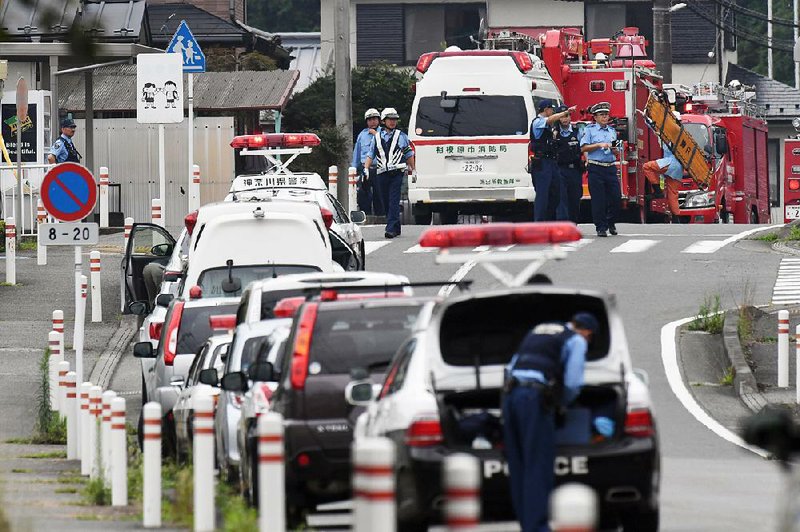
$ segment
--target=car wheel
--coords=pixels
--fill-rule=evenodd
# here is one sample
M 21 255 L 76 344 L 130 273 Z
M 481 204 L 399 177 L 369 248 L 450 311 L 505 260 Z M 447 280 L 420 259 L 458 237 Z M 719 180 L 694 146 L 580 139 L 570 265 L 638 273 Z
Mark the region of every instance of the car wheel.
M 429 517 L 421 507 L 420 503 L 411 472 L 407 471 L 400 471 L 396 478 L 396 497 L 397 519 L 397 529 L 406 532 L 423 532 L 428 530 L 429 526 Z
M 658 508 L 654 509 L 650 508 L 644 508 L 637 511 L 632 511 L 623 515 L 621 519 L 624 532 L 657 532 L 659 529 L 659 521 L 660 513 Z
M 458 223 L 458 211 L 445 211 L 440 214 L 440 223 L 443 225 L 454 225 Z
M 251 503 L 254 508 L 259 508 L 258 473 L 258 461 L 255 454 L 252 453 L 248 461 L 250 469 L 250 488 L 249 490 L 251 499 Z
M 170 422 L 166 417 L 162 419 L 162 457 L 167 458 L 176 456 L 177 450 L 174 422 Z
M 141 378 L 141 388 L 142 406 L 144 406 L 148 401 L 147 390 L 144 375 L 142 375 Z
M 137 425 L 137 440 L 139 447 L 140 451 L 144 451 L 143 445 L 144 425 L 143 410 L 141 410 Z
M 361 271 L 366 270 L 365 263 L 366 265 L 365 259 L 366 255 L 365 250 L 365 242 L 362 240 L 360 244 L 360 249 L 361 267 Z
M 302 529 L 306 522 L 305 509 L 301 507 L 287 503 L 286 512 L 286 525 L 288 530 Z
M 413 214 L 414 223 L 417 225 L 431 225 L 432 219 L 432 211 L 426 211 L 428 212 L 416 213 Z

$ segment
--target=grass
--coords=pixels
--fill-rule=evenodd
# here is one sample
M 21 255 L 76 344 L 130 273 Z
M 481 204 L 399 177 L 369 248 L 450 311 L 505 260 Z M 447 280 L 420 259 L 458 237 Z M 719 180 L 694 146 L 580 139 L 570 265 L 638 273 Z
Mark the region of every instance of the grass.
M 737 328 L 738 335 L 741 343 L 744 344 L 749 344 L 752 342 L 753 326 L 753 317 L 749 307 L 744 305 L 739 307 L 739 312 L 738 310 L 739 318 Z
M 32 469 L 19 468 L 15 468 L 11 470 L 11 473 L 20 474 L 27 474 L 32 473 Z
M 789 241 L 796 241 L 800 240 L 800 227 L 796 226 L 793 226 L 784 240 Z
M 775 242 L 779 240 L 779 236 L 777 232 L 769 232 L 771 233 L 760 234 L 752 239 L 770 243 Z
M 18 239 L 17 246 L 17 250 L 22 251 L 30 251 L 37 250 L 37 242 L 36 237 L 23 237 Z
M 720 380 L 720 384 L 724 386 L 732 386 L 734 381 L 735 371 L 732 366 L 727 368 L 723 376 Z
M 241 496 L 235 492 L 233 488 L 223 483 L 219 483 L 217 487 L 216 504 L 222 516 L 222 525 L 221 530 L 225 532 L 252 531 L 258 530 L 258 511 L 254 508 L 249 507 Z
M 82 492 L 84 500 L 88 504 L 98 506 L 103 506 L 110 505 L 111 501 L 111 490 L 106 486 L 104 480 L 100 477 L 88 481 L 83 488 Z
M 41 444 L 66 444 L 66 421 L 59 418 L 59 415 L 51 410 L 50 406 L 49 391 L 49 364 L 50 351 L 48 347 L 44 351 L 39 364 L 39 375 L 40 381 L 36 399 L 37 401 L 37 416 L 34 433 L 31 442 Z
M 61 484 L 82 484 L 86 482 L 86 478 L 79 476 L 64 476 L 57 478 L 57 482 Z
M 29 459 L 56 459 L 60 458 L 65 459 L 67 456 L 65 451 L 53 451 L 49 452 L 43 452 L 23 455 L 18 458 Z
M 724 313 L 721 312 L 721 301 L 719 295 L 710 296 L 706 295 L 695 318 L 689 325 L 689 330 L 696 331 L 704 331 L 714 334 L 718 334 L 722 332 L 724 323 Z
M 78 489 L 74 487 L 62 487 L 57 489 L 56 488 L 55 493 L 60 494 L 73 494 L 78 493 Z
M 771 336 L 767 336 L 759 338 L 754 338 L 753 341 L 757 343 L 768 344 L 774 344 L 778 341 L 777 337 Z
M 162 500 L 162 518 L 164 522 L 193 529 L 193 475 L 191 466 L 180 467 L 169 461 L 162 468 L 162 493 L 173 493 L 174 497 Z
M 21 437 L 17 438 L 11 438 L 4 441 L 4 443 L 9 444 L 21 444 L 25 445 L 33 443 L 31 438 L 24 438 Z

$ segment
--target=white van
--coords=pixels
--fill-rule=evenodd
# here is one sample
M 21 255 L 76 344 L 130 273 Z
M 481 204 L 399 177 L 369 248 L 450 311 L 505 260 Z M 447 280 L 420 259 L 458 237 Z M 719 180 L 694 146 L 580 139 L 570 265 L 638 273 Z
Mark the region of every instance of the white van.
M 527 170 L 530 124 L 536 113 L 536 103 L 542 98 L 551 98 L 560 103 L 561 97 L 540 59 L 522 51 L 496 50 L 463 51 L 450 48 L 444 52 L 434 52 L 422 55 L 417 64 L 417 70 L 422 76 L 418 82 L 409 125 L 409 137 L 415 148 L 417 176 L 409 180 L 408 196 L 416 224 L 430 224 L 432 212 L 439 212 L 444 223 L 455 223 L 458 214 L 501 214 L 525 220 L 532 219 L 532 207 L 535 195 L 530 175 Z

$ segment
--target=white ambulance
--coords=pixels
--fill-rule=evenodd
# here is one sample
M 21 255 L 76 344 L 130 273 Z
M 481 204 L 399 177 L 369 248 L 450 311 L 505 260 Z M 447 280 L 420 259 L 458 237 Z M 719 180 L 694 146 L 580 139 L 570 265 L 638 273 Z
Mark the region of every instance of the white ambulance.
M 536 114 L 536 103 L 543 98 L 550 98 L 560 104 L 560 95 L 540 59 L 524 51 L 496 50 L 478 50 L 464 51 L 451 46 L 446 51 L 423 54 L 416 65 L 422 78 L 418 81 L 409 126 L 409 137 L 415 149 L 417 173 L 409 178 L 408 195 L 415 221 L 419 224 L 430 224 L 433 212 L 439 212 L 443 223 L 456 223 L 458 214 L 504 215 L 523 220 L 532 219 L 532 208 L 535 195 L 527 165 L 530 123 Z

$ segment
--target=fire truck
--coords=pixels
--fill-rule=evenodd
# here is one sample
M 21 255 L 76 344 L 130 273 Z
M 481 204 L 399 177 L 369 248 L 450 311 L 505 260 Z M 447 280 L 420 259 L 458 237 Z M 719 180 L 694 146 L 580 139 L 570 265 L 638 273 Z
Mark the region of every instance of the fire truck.
M 800 219 L 800 118 L 796 118 L 791 122 L 797 133 L 784 141 L 783 145 L 784 153 L 784 165 L 783 187 L 784 223 L 789 223 L 794 221 Z

